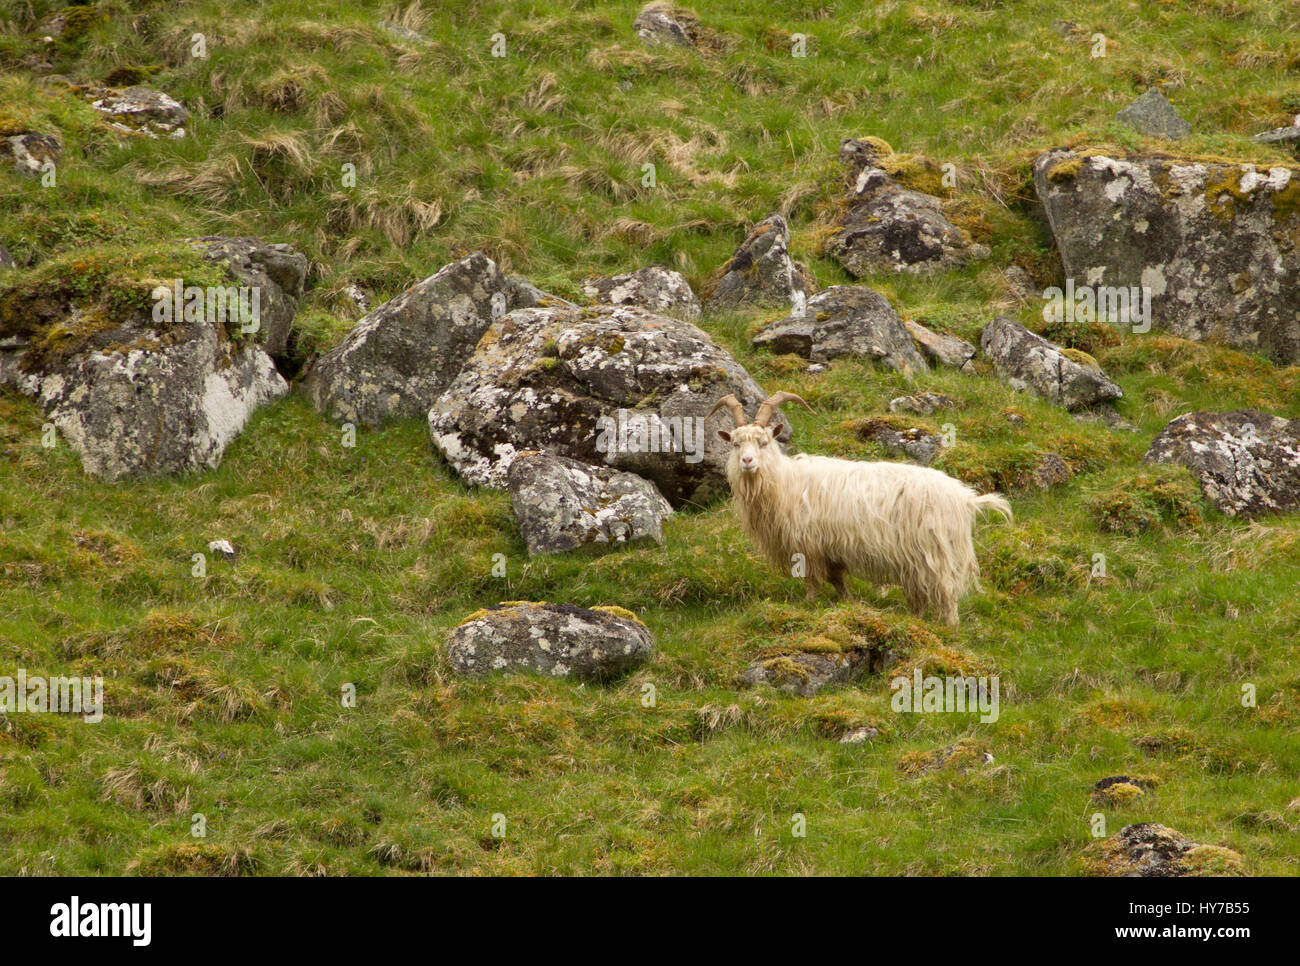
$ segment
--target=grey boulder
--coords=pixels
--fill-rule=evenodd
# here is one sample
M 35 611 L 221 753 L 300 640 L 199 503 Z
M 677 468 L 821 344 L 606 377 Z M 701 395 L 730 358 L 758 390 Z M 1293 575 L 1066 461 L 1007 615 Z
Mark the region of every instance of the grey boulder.
M 649 46 L 669 45 L 673 46 L 690 47 L 695 45 L 693 20 L 683 12 L 676 9 L 672 3 L 656 0 L 644 6 L 633 22 L 633 29 L 641 40 Z
M 999 372 L 1017 392 L 1027 390 L 1067 409 L 1075 410 L 1122 398 L 1122 390 L 1085 354 L 1061 348 L 1006 317 L 997 317 L 985 328 L 981 340 L 981 348 Z
M 978 352 L 975 346 L 955 336 L 935 332 L 917 322 L 906 320 L 905 325 L 924 357 L 932 364 L 946 366 L 969 372 L 973 371 L 972 360 Z
M 1190 134 L 1191 124 L 1183 119 L 1161 91 L 1153 87 L 1128 106 L 1117 112 L 1116 119 L 1144 135 L 1176 140 Z
M 889 368 L 908 374 L 927 371 L 927 366 L 906 327 L 886 298 L 868 287 L 847 285 L 828 288 L 809 299 L 802 314 L 789 316 L 765 328 L 753 340 L 755 347 L 765 347 L 779 353 L 795 353 L 820 364 L 842 356 L 871 358 Z
M 604 681 L 622 676 L 645 663 L 653 655 L 654 641 L 647 627 L 622 608 L 582 608 L 571 605 L 523 602 L 507 602 L 473 614 L 447 635 L 446 654 L 454 673 L 477 678 L 496 672 L 519 672 L 584 681 Z
M 1098 300 L 1114 306 L 1120 296 L 1149 298 L 1150 323 L 1181 337 L 1200 341 L 1216 339 L 1243 350 L 1261 352 L 1284 364 L 1300 360 L 1300 168 L 1279 165 L 1260 171 L 1253 166 L 1157 156 L 1121 157 L 1054 150 L 1037 158 L 1033 175 L 1067 276 L 1078 290 L 1089 285 Z
M 730 425 L 722 414 L 706 428 L 704 419 L 719 398 L 732 393 L 753 413 L 765 395 L 746 371 L 704 332 L 693 324 L 630 306 L 599 306 L 582 309 L 563 307 L 519 309 L 492 323 L 458 373 L 427 413 L 432 444 L 468 484 L 504 488 L 512 461 L 523 450 L 539 450 L 591 463 L 604 463 L 649 479 L 674 506 L 726 492 L 725 465 L 729 450 L 715 432 Z M 783 434 L 787 424 L 780 420 L 774 423 Z
M 105 115 L 112 127 L 125 132 L 145 134 L 150 137 L 184 137 L 191 114 L 183 105 L 165 93 L 142 86 L 134 86 L 122 90 L 106 88 L 88 88 L 82 92 L 93 108 Z
M 1251 516 L 1300 509 L 1300 420 L 1291 420 L 1256 411 L 1242 410 L 1223 413 L 1193 412 L 1175 418 L 1155 437 L 1143 461 L 1150 463 L 1173 463 L 1187 466 L 1197 478 L 1206 496 L 1227 516 Z
M 360 319 L 340 344 L 317 359 L 303 379 L 302 387 L 317 409 L 333 419 L 376 427 L 393 418 L 422 418 L 445 388 L 451 383 L 495 317 L 546 298 L 544 293 L 524 281 L 508 278 L 491 258 L 476 252 L 446 266 Z
M 721 270 L 720 277 L 704 305 L 705 311 L 712 313 L 744 307 L 780 304 L 794 304 L 808 299 L 816 290 L 815 283 L 805 266 L 793 260 L 789 253 L 789 228 L 781 214 L 772 214 L 756 225 Z
M 650 482 L 633 474 L 536 451 L 521 452 L 512 462 L 506 480 L 513 508 L 530 555 L 560 553 L 590 544 L 622 544 L 648 540 L 662 542 L 662 520 L 673 511 L 668 503 Z

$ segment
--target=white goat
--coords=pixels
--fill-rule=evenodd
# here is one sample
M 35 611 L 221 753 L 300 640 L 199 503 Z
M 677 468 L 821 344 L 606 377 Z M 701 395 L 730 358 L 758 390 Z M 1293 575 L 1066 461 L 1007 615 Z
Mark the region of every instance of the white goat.
M 732 444 L 726 470 L 742 527 L 759 550 L 782 572 L 798 574 L 797 565 L 803 562 L 807 596 L 814 599 L 822 582 L 829 581 L 841 597 L 846 597 L 845 576 L 852 574 L 883 584 L 900 584 L 910 612 L 918 616 L 933 607 L 950 627 L 958 624 L 958 601 L 978 579 L 979 568 L 972 541 L 972 526 L 980 512 L 993 511 L 1011 519 L 1011 508 L 1005 498 L 995 493 L 983 495 L 938 470 L 902 463 L 856 461 L 809 455 L 786 456 L 768 424 L 780 405 L 792 400 L 813 411 L 803 399 L 790 392 L 778 392 L 761 404 L 753 422 L 748 424 L 742 404 L 732 394 L 722 398 L 708 415 L 729 407 L 737 427 L 718 436 Z

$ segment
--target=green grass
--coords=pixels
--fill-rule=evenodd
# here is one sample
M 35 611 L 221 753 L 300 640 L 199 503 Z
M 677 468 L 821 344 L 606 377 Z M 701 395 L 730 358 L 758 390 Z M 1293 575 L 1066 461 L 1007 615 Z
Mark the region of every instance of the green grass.
M 1015 473 L 1035 453 L 1060 453 L 1076 474 L 1063 487 L 1011 494 L 1018 519 L 977 532 L 984 588 L 964 601 L 959 631 L 930 628 L 950 653 L 1001 675 L 1002 717 L 896 714 L 879 676 L 808 699 L 736 688 L 735 675 L 794 626 L 811 625 L 829 607 L 758 561 L 722 504 L 670 517 L 663 545 L 529 560 L 505 494 L 466 490 L 432 452 L 420 421 L 359 434 L 355 448 L 296 395 L 259 412 L 213 473 L 109 486 L 86 478 L 67 446 L 42 448 L 40 410 L 16 396 L 0 395 L 0 673 L 104 675 L 107 717 L 98 726 L 55 715 L 0 715 L 0 873 L 685 873 L 1070 874 L 1082 871 L 1096 779 L 1125 773 L 1157 780 L 1148 795 L 1106 815 L 1109 828 L 1150 820 L 1240 852 L 1253 874 L 1300 873 L 1296 778 L 1300 770 L 1300 518 L 1234 521 L 1198 504 L 1182 478 L 1138 466 L 1151 436 L 1181 411 L 1251 407 L 1300 418 L 1297 372 L 1227 349 L 1153 335 L 1056 333 L 1096 357 L 1126 392 L 1118 411 L 1140 431 L 1114 432 L 1012 392 L 987 373 L 932 372 L 915 383 L 849 360 L 818 376 L 747 345 L 764 313 L 735 313 L 704 324 L 767 388 L 799 391 L 818 414 L 793 413 L 797 444 L 807 451 L 879 459 L 852 427 L 907 390 L 944 391 L 959 403 L 916 425 L 953 423 L 958 442 L 938 464 L 966 478 Z M 1171 96 L 1196 129 L 1187 152 L 1285 162 L 1247 137 L 1300 112 L 1300 51 L 1294 6 L 1280 2 L 1100 3 L 1083 14 L 1067 3 L 829 3 L 811 20 L 805 4 L 740 2 L 702 15 L 722 40 L 711 52 L 644 51 L 629 28 L 639 3 L 454 4 L 404 15 L 429 43 L 400 43 L 377 25 L 400 9 L 363 2 L 97 4 L 106 17 L 52 52 L 53 69 L 77 83 L 100 82 L 114 69 L 159 65 L 147 82 L 180 98 L 196 115 L 184 141 L 118 141 L 73 94 L 20 66 L 41 45 L 33 23 L 58 5 L 35 0 L 0 31 L 0 126 L 62 132 L 57 188 L 0 173 L 0 238 L 21 264 L 6 292 L 58 277 L 83 254 L 140 253 L 187 236 L 252 234 L 293 244 L 312 259 L 311 288 L 299 315 L 303 352 L 333 344 L 356 318 L 338 293 L 355 281 L 379 304 L 463 251 L 481 249 L 556 293 L 577 298 L 584 276 L 663 262 L 702 286 L 755 220 L 781 209 L 822 286 L 848 280 L 815 246 L 840 194 L 835 153 L 841 138 L 875 133 L 899 150 L 958 165 L 957 205 L 994 249 L 990 262 L 927 278 L 868 278 L 908 317 L 973 339 L 996 311 L 1036 324 L 1030 307 L 1009 306 L 997 268 L 1016 261 L 1048 284 L 1060 269 L 1027 200 L 1029 166 L 1038 151 L 1061 143 L 1143 145 L 1114 126 L 1113 112 L 1158 79 L 1184 82 Z M 480 606 L 518 598 L 632 608 L 656 634 L 659 653 L 640 673 L 609 687 L 522 678 L 467 682 L 447 675 L 441 635 Z M 979 741 L 996 763 L 910 776 L 900 764 L 968 737 Z M 193 578 L 191 556 L 227 538 L 241 553 Z M 858 584 L 860 597 L 891 617 L 903 613 L 901 595 Z M 868 745 L 839 745 L 840 734 L 870 723 L 881 735 Z M 787 36 L 810 36 L 808 60 L 788 57 Z M 1054 17 L 1080 20 L 1084 39 L 1058 36 Z M 1115 42 L 1105 60 L 1087 57 L 1093 32 Z M 207 34 L 208 59 L 188 57 L 193 32 Z M 504 62 L 488 54 L 495 31 L 509 39 Z M 641 187 L 642 163 L 657 164 L 658 188 Z M 206 815 L 207 838 L 190 836 L 193 814 Z M 1241 706 L 1242 685 L 1256 686 L 1258 707 Z M 356 165 L 357 187 L 342 187 L 342 165 Z M 357 707 L 342 707 L 343 685 L 356 685 Z M 496 553 L 507 555 L 507 577 L 491 576 Z

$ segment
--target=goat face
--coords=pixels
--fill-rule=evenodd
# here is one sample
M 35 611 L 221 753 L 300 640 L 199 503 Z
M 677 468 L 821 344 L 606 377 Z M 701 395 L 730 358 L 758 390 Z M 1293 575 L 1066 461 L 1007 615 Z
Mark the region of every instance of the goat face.
M 751 424 L 738 427 L 731 432 L 719 431 L 719 437 L 730 443 L 732 448 L 729 458 L 729 468 L 745 474 L 757 473 L 766 459 L 771 459 L 770 454 L 778 451 L 772 430 L 768 427 Z

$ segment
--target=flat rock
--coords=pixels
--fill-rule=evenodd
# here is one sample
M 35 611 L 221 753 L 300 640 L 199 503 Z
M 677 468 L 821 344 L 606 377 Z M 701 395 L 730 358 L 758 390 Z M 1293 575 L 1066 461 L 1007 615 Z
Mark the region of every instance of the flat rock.
M 1116 119 L 1144 135 L 1174 140 L 1179 139 L 1190 133 L 1192 124 L 1183 119 L 1161 91 L 1154 87 L 1149 89 L 1139 98 L 1116 114 Z
M 978 352 L 975 346 L 955 336 L 937 333 L 914 321 L 908 320 L 904 323 L 924 357 L 931 363 L 950 367 L 965 371 L 973 371 L 971 361 Z
M 789 316 L 768 326 L 753 339 L 755 347 L 766 347 L 777 353 L 795 353 L 820 364 L 842 356 L 870 358 L 891 369 L 910 374 L 927 371 L 928 367 L 899 316 L 884 296 L 865 286 L 846 285 L 828 288 L 809 299 L 802 314 Z
M 816 290 L 815 283 L 805 266 L 793 260 L 789 253 L 789 228 L 781 214 L 772 214 L 755 226 L 722 269 L 720 277 L 704 306 L 705 311 L 712 313 L 744 307 L 805 302 Z
M 705 426 L 703 420 L 720 397 L 732 393 L 753 413 L 766 394 L 727 352 L 695 325 L 632 306 L 598 306 L 581 309 L 566 307 L 521 309 L 498 319 L 485 331 L 459 373 L 428 411 L 432 444 L 469 485 L 505 488 L 511 463 L 522 450 L 538 450 L 595 464 L 603 463 L 649 479 L 675 507 L 689 501 L 700 502 L 727 491 L 725 467 L 729 447 L 715 433 L 726 421 Z M 782 418 L 773 424 L 783 436 L 789 428 Z
M 1008 318 L 998 316 L 985 328 L 981 340 L 981 349 L 989 357 L 997 371 L 1017 391 L 1028 390 L 1070 410 L 1087 407 L 1122 397 L 1122 391 L 1096 364 L 1083 354 L 1063 349 Z
M 1121 295 L 1132 305 L 1134 296 L 1148 295 L 1151 325 L 1187 339 L 1219 341 L 1246 351 L 1263 353 L 1284 364 L 1300 363 L 1300 167 L 1276 166 L 1263 170 L 1252 166 L 1150 155 L 1123 157 L 1055 150 L 1040 156 L 1033 165 L 1036 190 L 1043 203 L 1066 276 L 1078 291 L 1090 287 L 1097 302 L 1105 301 L 1110 316 L 1122 315 Z
M 513 508 L 530 555 L 566 552 L 588 544 L 617 544 L 644 541 L 662 542 L 662 522 L 673 510 L 651 482 L 633 474 L 536 451 L 525 451 L 513 459 L 506 479 Z
M 766 684 L 784 692 L 810 698 L 828 686 L 854 681 L 871 669 L 872 652 L 864 649 L 838 653 L 797 653 L 758 660 L 740 676 L 741 683 L 750 686 Z
M 478 678 L 494 672 L 528 673 L 584 681 L 605 681 L 624 675 L 644 664 L 653 655 L 654 641 L 647 627 L 622 608 L 583 608 L 565 604 L 507 602 L 479 611 L 449 633 L 445 650 L 454 673 Z
M 1300 508 L 1300 420 L 1291 420 L 1256 411 L 1243 410 L 1220 413 L 1197 411 L 1175 418 L 1155 437 L 1144 459 L 1148 463 L 1177 463 L 1188 467 L 1198 480 L 1206 496 L 1227 516 L 1256 516 L 1269 513 L 1288 512 Z
M 955 408 L 955 403 L 951 398 L 943 394 L 926 391 L 912 395 L 897 397 L 891 400 L 888 407 L 891 413 L 910 412 L 921 415 L 931 415 L 939 409 L 944 408 Z
M 597 302 L 613 305 L 635 305 L 657 313 L 689 321 L 696 319 L 701 315 L 701 305 L 686 279 L 678 272 L 658 266 L 653 266 L 617 276 L 588 280 L 583 286 L 583 293 Z

